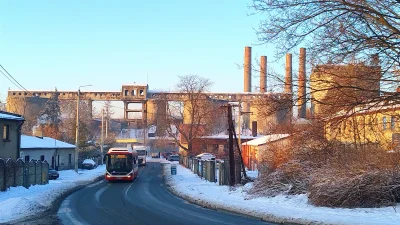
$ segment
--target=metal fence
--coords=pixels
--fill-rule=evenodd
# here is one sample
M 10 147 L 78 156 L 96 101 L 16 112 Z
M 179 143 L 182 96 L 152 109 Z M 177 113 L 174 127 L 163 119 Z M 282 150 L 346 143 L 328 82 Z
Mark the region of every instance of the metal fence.
M 180 164 L 185 167 L 191 170 L 195 174 L 204 179 L 211 182 L 215 182 L 221 185 L 229 185 L 230 168 L 228 159 L 218 162 L 214 160 L 199 160 L 201 159 L 185 156 L 181 156 L 180 160 Z M 235 161 L 235 183 L 240 183 L 241 179 L 241 166 L 240 161 Z
M 20 159 L 16 161 L 9 159 L 0 159 L 0 191 L 6 191 L 9 187 L 23 186 L 28 188 L 32 185 L 40 185 L 48 183 L 48 174 L 49 164 L 45 161 L 36 161 L 32 160 L 28 162 L 25 162 Z

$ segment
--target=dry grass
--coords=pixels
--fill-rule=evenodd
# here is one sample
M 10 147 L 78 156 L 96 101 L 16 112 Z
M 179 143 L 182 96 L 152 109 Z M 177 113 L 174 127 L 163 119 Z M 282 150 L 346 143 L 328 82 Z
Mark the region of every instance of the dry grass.
M 309 202 L 317 206 L 356 208 L 357 207 L 373 207 L 392 206 L 400 201 L 400 168 L 398 167 L 400 160 L 400 154 L 385 152 L 374 145 L 356 146 L 347 146 L 336 143 L 318 140 L 316 145 L 308 145 L 307 147 L 297 148 L 291 158 L 286 162 L 272 168 L 265 166 L 265 170 L 260 170 L 261 176 L 255 183 L 250 193 L 255 195 L 270 196 L 275 196 L 279 194 L 300 194 L 309 193 Z

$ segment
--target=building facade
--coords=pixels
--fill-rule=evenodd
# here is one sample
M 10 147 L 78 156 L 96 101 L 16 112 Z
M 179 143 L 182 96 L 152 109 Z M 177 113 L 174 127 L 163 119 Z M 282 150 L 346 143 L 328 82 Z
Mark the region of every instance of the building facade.
M 21 128 L 24 122 L 24 118 L 21 115 L 0 111 L 0 134 L 1 138 L 0 143 L 0 158 L 10 158 L 15 160 L 19 158 L 20 152 L 20 146 Z
M 23 135 L 21 137 L 21 148 L 20 157 L 27 162 L 31 160 L 38 160 L 42 161 L 46 160 L 49 164 L 51 168 L 58 170 L 66 170 L 74 168 L 75 156 L 75 145 L 74 145 L 51 138 L 47 137 L 39 137 Z

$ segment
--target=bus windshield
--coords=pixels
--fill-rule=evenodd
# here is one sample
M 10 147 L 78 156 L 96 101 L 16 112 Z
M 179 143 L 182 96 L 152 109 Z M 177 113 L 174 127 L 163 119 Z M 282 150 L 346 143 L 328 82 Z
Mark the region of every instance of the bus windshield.
M 146 155 L 146 150 L 136 150 L 138 154 L 138 155 L 142 156 Z
M 127 172 L 131 171 L 133 167 L 132 160 L 132 155 L 122 154 L 110 154 L 109 156 L 108 154 L 106 165 L 107 171 L 112 172 Z

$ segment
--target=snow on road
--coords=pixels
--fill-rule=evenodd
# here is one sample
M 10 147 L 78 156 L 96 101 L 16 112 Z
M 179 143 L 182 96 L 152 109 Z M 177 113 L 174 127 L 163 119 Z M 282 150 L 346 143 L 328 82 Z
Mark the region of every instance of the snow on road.
M 400 212 L 396 212 L 396 209 L 392 207 L 376 208 L 372 209 L 368 208 L 348 209 L 320 207 L 316 207 L 308 204 L 306 195 L 287 196 L 283 195 L 268 198 L 266 197 L 254 198 L 245 192 L 251 187 L 251 183 L 238 187 L 232 190 L 227 186 L 220 186 L 217 184 L 203 180 L 189 170 L 180 165 L 177 167 L 177 175 L 170 176 L 168 164 L 165 168 L 165 173 L 167 176 L 167 182 L 174 193 L 197 203 L 213 208 L 220 208 L 259 217 L 269 221 L 278 222 L 292 222 L 302 224 L 328 224 L 353 225 L 357 224 L 368 225 L 389 225 L 400 224 Z
M 77 175 L 73 170 L 59 171 L 60 177 L 56 180 L 50 180 L 48 185 L 38 185 L 32 186 L 28 189 L 21 187 L 12 187 L 8 190 L 4 192 L 0 192 L 0 223 L 20 219 L 24 217 L 37 214 L 44 211 L 50 207 L 54 200 L 67 191 L 79 185 L 86 184 L 93 181 L 97 178 L 105 173 L 105 166 L 99 166 L 95 169 L 91 170 L 79 170 Z

